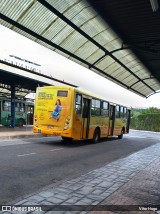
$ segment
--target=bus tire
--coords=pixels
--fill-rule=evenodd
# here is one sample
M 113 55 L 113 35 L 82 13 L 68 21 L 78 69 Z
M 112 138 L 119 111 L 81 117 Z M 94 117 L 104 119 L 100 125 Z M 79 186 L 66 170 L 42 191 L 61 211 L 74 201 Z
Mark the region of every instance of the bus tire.
M 24 121 L 21 117 L 18 121 L 18 127 L 23 127 L 24 123 Z
M 122 134 L 118 135 L 118 139 L 123 139 L 123 134 L 124 132 L 122 128 L 121 133 Z
M 62 140 L 64 140 L 66 142 L 72 142 L 73 139 L 68 137 L 63 137 L 62 135 Z
M 98 143 L 100 139 L 100 131 L 97 127 L 94 132 L 93 139 L 93 143 Z

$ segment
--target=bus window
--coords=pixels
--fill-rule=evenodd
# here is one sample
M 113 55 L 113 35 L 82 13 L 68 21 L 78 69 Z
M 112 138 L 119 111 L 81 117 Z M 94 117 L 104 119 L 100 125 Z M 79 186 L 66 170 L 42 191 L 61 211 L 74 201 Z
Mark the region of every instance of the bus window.
M 22 103 L 16 102 L 15 105 L 15 112 L 24 112 L 24 104 Z
M 120 118 L 120 106 L 116 106 L 116 115 L 115 113 L 116 118 Z
M 104 116 L 108 117 L 109 115 L 109 103 L 108 102 L 104 102 L 103 100 L 101 110 L 101 115 Z
M 95 109 L 95 101 L 96 103 L 95 99 L 92 99 L 91 110 L 91 115 L 95 115 L 95 111 L 94 113 Z
M 11 111 L 11 102 L 7 101 L 3 101 L 3 110 L 6 111 Z
M 20 104 L 20 112 L 24 112 L 25 110 L 25 104 L 21 103 Z
M 15 103 L 15 112 L 19 112 L 19 109 L 20 103 Z
M 92 99 L 91 115 L 93 116 L 100 116 L 100 100 L 94 99 Z
M 62 90 L 58 90 L 57 92 L 57 96 L 62 97 L 67 97 L 68 95 L 68 91 Z
M 125 106 L 124 109 L 124 118 L 127 118 L 127 110 Z
M 80 94 L 76 94 L 76 104 L 75 102 L 76 112 L 77 114 L 81 114 L 82 106 L 82 96 Z
M 124 107 L 121 106 L 120 109 L 120 117 L 123 118 L 124 116 L 124 112 L 123 114 L 124 110 Z

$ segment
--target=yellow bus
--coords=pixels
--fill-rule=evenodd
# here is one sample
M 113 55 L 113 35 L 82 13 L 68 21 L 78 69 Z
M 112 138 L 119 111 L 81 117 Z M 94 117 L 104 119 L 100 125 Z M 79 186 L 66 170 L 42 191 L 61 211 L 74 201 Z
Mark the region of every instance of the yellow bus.
M 75 139 L 79 140 L 86 139 L 92 139 L 92 141 L 96 143 L 102 138 L 112 136 L 117 136 L 120 140 L 123 136 L 123 134 L 129 133 L 130 113 L 130 108 L 110 102 L 106 100 L 90 94 L 84 92 L 76 88 L 64 86 L 47 86 L 45 87 L 38 87 L 36 93 L 35 107 L 34 116 L 34 133 L 40 133 L 44 134 L 57 136 L 61 136 L 63 140 L 70 140 Z

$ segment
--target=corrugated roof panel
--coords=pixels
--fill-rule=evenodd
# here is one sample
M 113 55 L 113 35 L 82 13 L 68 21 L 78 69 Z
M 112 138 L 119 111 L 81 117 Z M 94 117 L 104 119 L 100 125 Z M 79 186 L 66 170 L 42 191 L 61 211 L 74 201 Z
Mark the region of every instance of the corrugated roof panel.
M 13 20 L 17 20 L 19 17 L 33 2 L 32 0 L 24 0 L 18 1 L 20 0 L 9 1 L 5 0 L 1 0 L 1 5 L 0 10 L 2 14 L 4 14 L 9 17 L 13 19 Z
M 140 93 L 142 89 L 143 91 L 146 87 L 147 86 L 143 84 L 139 81 L 140 82 L 135 83 L 132 88 L 140 90 Z M 149 88 L 149 90 L 150 90 L 150 89 Z
M 66 37 L 60 44 L 61 46 L 69 51 L 71 51 L 73 53 L 75 52 L 85 44 L 88 40 L 85 38 L 80 36 L 78 32 L 74 31 L 71 31 L 73 32 L 67 36 Z
M 41 34 L 47 27 L 48 26 L 58 17 L 53 14 L 53 13 L 49 11 L 43 6 L 38 2 L 36 2 L 27 12 L 20 20 L 19 23 L 25 26 L 30 29 L 32 28 L 35 33 Z
M 110 69 L 106 69 L 104 70 L 108 72 L 107 73 L 119 80 L 119 79 L 118 75 L 119 77 L 120 75 L 123 80 L 126 76 L 130 75 L 129 74 L 122 66 L 120 67 L 119 68 L 112 71 Z
M 144 72 L 144 70 L 140 70 L 134 73 L 139 77 L 139 78 L 143 80 L 144 79 L 150 77 L 149 75 Z
M 100 43 L 100 45 L 104 46 L 109 42 L 110 42 L 109 38 L 105 36 L 107 35 L 106 34 L 108 30 L 108 29 L 103 30 L 105 31 L 100 32 L 96 35 L 94 36 L 94 40 L 99 43 Z
M 101 68 L 99 69 L 104 70 L 110 65 L 114 62 L 116 61 L 109 56 L 106 56 L 106 57 L 99 61 L 96 65 L 96 67 Z
M 147 91 L 147 94 L 149 94 L 153 93 L 153 91 L 144 85 L 141 85 L 141 87 L 139 87 L 140 92 L 143 94 L 145 94 Z
M 155 89 L 156 91 L 159 90 L 160 84 L 160 82 L 159 84 L 157 80 L 153 78 L 154 79 L 147 79 L 143 81 L 145 82 Z
M 98 59 L 102 57 L 103 55 L 104 57 L 104 52 L 102 50 L 98 49 L 99 50 L 94 51 L 90 56 L 85 59 L 86 61 L 92 64 L 96 62 L 97 60 Z M 96 64 L 95 65 L 96 67 Z
M 85 32 L 91 37 L 93 38 L 94 37 L 100 33 L 98 32 L 101 32 L 105 30 L 106 28 L 104 26 L 98 25 L 97 18 L 98 17 L 95 16 L 91 17 L 89 21 L 82 25 L 80 28 Z
M 68 8 L 68 10 L 66 10 L 63 14 L 77 26 L 79 27 L 80 26 L 86 22 L 88 21 L 87 17 L 82 14 L 87 13 L 87 15 L 89 15 L 90 18 L 90 14 L 88 14 L 88 6 L 89 7 L 91 7 L 87 4 L 86 4 L 82 1 L 78 2 L 80 3 L 77 2 L 77 4 L 73 4 L 72 7 Z M 92 16 L 93 18 L 93 15 Z
M 60 0 L 56 1 L 58 0 L 55 1 L 51 0 L 47 0 L 48 3 L 59 10 L 59 12 L 64 13 L 67 9 L 72 7 L 73 5 L 78 4 L 78 2 L 81 0 L 71 0 L 73 1 L 69 0 Z
M 122 62 L 124 59 L 124 58 L 129 61 L 130 61 L 132 60 L 128 58 L 130 58 L 130 53 L 128 51 L 124 50 L 120 50 L 112 54 L 114 55 L 114 56 Z M 115 50 L 119 48 L 120 48 L 120 43 L 119 45 L 118 47 L 119 40 L 118 40 L 116 45 L 114 41 L 116 41 L 115 39 L 113 42 L 115 46 Z
M 127 86 L 128 84 L 128 87 L 132 86 L 133 84 L 137 82 L 137 78 L 134 77 L 134 79 L 132 75 L 128 75 L 127 77 L 123 79 L 123 81 Z
M 12 25 L 5 21 L 1 20 L 0 23 L 2 25 L 8 28 L 12 28 Z
M 126 66 L 133 71 L 134 71 L 134 72 L 142 69 L 142 68 L 138 66 L 140 66 L 139 62 L 138 64 L 136 60 L 132 61 L 131 61 L 127 63 L 126 62 Z
M 111 29 L 112 28 L 108 28 L 107 30 L 108 31 L 104 33 L 104 35 L 106 39 L 106 45 L 104 46 L 109 52 L 110 50 L 108 48 L 110 44 L 111 46 L 111 42 L 112 44 L 114 40 L 119 40 L 118 36 L 115 35 Z M 117 47 L 117 44 L 115 44 L 115 47 L 113 44 L 114 49 L 115 49 L 119 48 L 120 46 L 120 45 L 119 43 L 119 47 Z
M 120 48 L 120 44 L 118 47 L 117 40 L 119 39 L 115 39 L 111 40 L 104 45 L 105 49 L 110 52 L 114 51 L 115 49 Z M 114 43 L 115 40 L 115 45 Z
M 53 39 L 52 37 L 51 41 L 59 45 L 63 42 L 63 40 L 67 39 L 65 38 L 67 37 L 72 33 L 74 32 L 74 29 L 67 25 L 62 21 L 61 20 L 57 20 L 55 23 L 53 23 L 52 27 L 53 31 Z
M 97 46 L 94 45 L 89 41 L 87 42 L 77 50 L 74 54 L 75 54 L 79 57 L 83 59 L 86 59 L 87 58 L 93 53 L 97 50 L 98 50 Z
M 115 77 L 119 80 L 123 80 L 128 77 L 130 73 L 123 68 L 120 70 L 119 68 L 117 71 L 113 72 L 114 76 Z
M 111 73 L 116 70 L 120 68 L 121 66 L 121 65 L 114 61 L 113 63 L 106 67 L 108 68 L 105 68 L 111 72 Z

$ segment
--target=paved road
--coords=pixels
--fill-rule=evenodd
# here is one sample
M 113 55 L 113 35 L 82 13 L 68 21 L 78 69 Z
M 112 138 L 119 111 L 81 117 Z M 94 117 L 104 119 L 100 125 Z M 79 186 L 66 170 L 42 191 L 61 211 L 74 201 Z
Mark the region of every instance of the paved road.
M 160 141 L 160 135 L 155 133 L 131 131 L 129 135 L 125 135 L 123 140 L 119 140 L 116 138 L 106 139 L 96 144 L 92 144 L 89 142 L 81 141 L 75 141 L 72 143 L 65 143 L 59 138 L 28 139 L 24 140 L 1 141 L 0 144 L 0 195 L 0 204 L 5 204 L 21 199 L 25 196 L 37 191 L 38 192 L 50 185 L 55 186 L 69 179 L 74 178 L 87 172 L 93 169 L 95 169 L 113 161 L 128 156 L 128 155 L 145 148 L 157 143 Z

